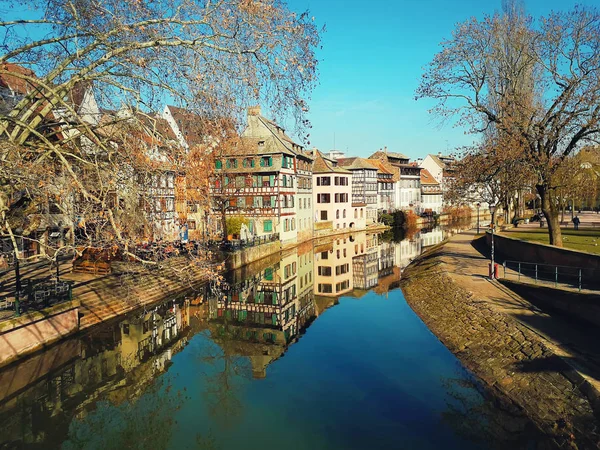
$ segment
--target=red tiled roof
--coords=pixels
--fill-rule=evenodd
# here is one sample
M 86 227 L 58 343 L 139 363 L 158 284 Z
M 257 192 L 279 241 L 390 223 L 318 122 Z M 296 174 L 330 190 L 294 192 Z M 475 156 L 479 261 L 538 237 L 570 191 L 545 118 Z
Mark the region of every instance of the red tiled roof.
M 2 63 L 0 66 L 0 86 L 3 87 L 8 88 L 14 92 L 20 94 L 25 95 L 37 89 L 35 83 L 30 80 L 25 79 L 22 77 L 36 78 L 35 73 L 31 70 L 15 64 L 9 63 Z

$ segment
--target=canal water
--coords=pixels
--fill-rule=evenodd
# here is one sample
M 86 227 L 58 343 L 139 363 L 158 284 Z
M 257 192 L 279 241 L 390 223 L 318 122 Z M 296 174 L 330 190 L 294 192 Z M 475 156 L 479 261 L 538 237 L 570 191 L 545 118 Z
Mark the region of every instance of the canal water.
M 443 240 L 443 230 L 431 230 L 396 242 L 390 236 L 361 233 L 306 244 L 274 260 L 267 260 L 227 275 L 226 279 L 207 287 L 202 304 L 192 304 L 186 300 L 167 301 L 151 309 L 137 312 L 114 324 L 97 328 L 85 335 L 65 341 L 0 372 L 0 448 L 127 449 L 281 449 L 460 449 L 527 446 L 531 439 L 523 431 L 528 425 L 498 407 L 481 386 L 437 339 L 407 305 L 398 284 L 403 268 L 427 247 Z

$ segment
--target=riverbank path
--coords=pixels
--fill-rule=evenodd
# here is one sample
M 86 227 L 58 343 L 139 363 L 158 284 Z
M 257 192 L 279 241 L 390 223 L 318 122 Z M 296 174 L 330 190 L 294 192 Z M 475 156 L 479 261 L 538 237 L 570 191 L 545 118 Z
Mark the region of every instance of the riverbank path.
M 486 302 L 496 310 L 513 318 L 539 336 L 545 344 L 577 371 L 595 388 L 596 392 L 600 392 L 600 349 L 597 345 L 600 335 L 600 330 L 592 325 L 571 319 L 558 313 L 543 311 L 498 282 L 489 280 L 488 275 L 489 254 L 487 247 L 473 229 L 452 237 L 444 246 L 440 254 L 450 275 L 455 282 L 473 294 L 473 301 Z

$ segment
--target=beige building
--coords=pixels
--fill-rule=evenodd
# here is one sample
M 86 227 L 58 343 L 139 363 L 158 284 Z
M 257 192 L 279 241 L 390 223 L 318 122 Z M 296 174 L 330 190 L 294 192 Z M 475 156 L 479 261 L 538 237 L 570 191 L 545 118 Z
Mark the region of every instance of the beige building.
M 353 288 L 353 258 L 354 240 L 353 236 L 345 236 L 347 237 L 337 239 L 329 243 L 315 248 L 315 259 L 314 263 L 315 275 L 314 291 L 315 295 L 322 296 L 337 297 L 351 292 Z
M 336 162 L 325 157 L 319 151 L 315 151 L 313 167 L 313 196 L 315 227 L 317 231 L 330 230 L 336 230 L 348 228 L 364 228 L 364 213 L 362 222 L 358 217 L 359 213 L 354 211 L 352 204 L 352 172 L 338 167 Z

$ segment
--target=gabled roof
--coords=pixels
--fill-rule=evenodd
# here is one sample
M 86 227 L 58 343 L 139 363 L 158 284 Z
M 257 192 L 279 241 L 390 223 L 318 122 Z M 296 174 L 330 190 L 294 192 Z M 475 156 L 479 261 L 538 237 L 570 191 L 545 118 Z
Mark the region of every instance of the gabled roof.
M 313 165 L 313 174 L 326 173 L 341 173 L 350 174 L 350 171 L 340 167 L 338 167 L 330 160 L 323 155 L 320 151 L 316 150 L 315 153 L 315 157 Z
M 439 184 L 431 174 L 428 170 L 423 168 L 420 173 L 421 179 L 421 183 L 422 185 L 426 185 L 439 186 Z
M 389 152 L 388 150 L 387 155 L 389 158 L 400 159 L 409 159 L 409 157 L 401 153 L 397 152 Z
M 348 158 L 337 159 L 338 165 L 345 168 L 349 170 L 356 170 L 367 169 L 372 170 L 377 168 L 373 163 L 373 162 L 367 159 L 359 157 L 352 157 Z
M 243 145 L 237 149 L 231 149 L 231 151 L 226 151 L 227 155 L 263 155 L 284 154 L 290 156 L 294 156 L 297 154 L 292 151 L 274 136 L 270 136 L 266 137 L 241 137 Z
M 429 155 L 436 164 L 441 168 L 446 168 L 449 162 L 454 162 L 455 158 L 451 156 L 435 155 L 429 154 L 431 155 Z
M 370 156 L 369 159 L 371 159 L 388 160 L 389 158 L 394 159 L 404 159 L 408 160 L 411 159 L 407 156 L 401 153 L 397 152 L 392 152 L 379 150 Z
M 81 106 L 85 96 L 87 90 L 92 87 L 92 81 L 84 81 L 82 82 L 77 82 L 71 90 L 68 95 L 68 100 L 71 104 L 74 110 L 77 112 Z
M 203 119 L 189 110 L 171 105 L 168 105 L 167 107 L 177 126 L 187 144 L 191 146 L 194 145 L 204 144 L 205 133 L 203 130 Z

